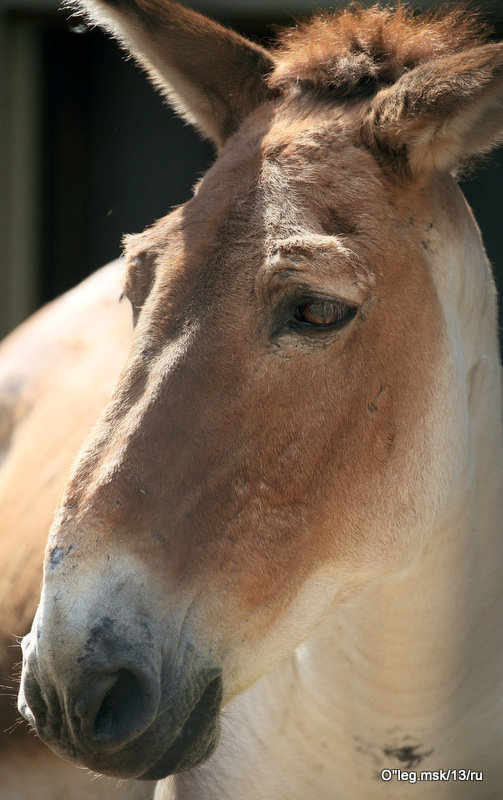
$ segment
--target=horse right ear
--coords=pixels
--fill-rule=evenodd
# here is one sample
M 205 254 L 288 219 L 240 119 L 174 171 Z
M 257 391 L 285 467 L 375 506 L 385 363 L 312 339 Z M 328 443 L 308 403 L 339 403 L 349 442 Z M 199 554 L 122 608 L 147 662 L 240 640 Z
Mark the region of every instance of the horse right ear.
M 503 43 L 480 46 L 448 56 L 438 58 L 417 67 L 406 73 L 392 86 L 379 92 L 374 99 L 362 130 L 366 144 L 398 171 L 417 177 L 436 171 L 451 171 L 464 159 L 485 152 L 503 140 Z
M 267 51 L 215 22 L 174 2 L 166 0 L 69 0 L 68 5 L 86 13 L 91 22 L 99 24 L 116 37 L 147 71 L 153 84 L 160 89 L 177 111 L 219 147 L 236 130 L 247 115 L 272 94 L 266 85 L 264 78 L 274 65 Z

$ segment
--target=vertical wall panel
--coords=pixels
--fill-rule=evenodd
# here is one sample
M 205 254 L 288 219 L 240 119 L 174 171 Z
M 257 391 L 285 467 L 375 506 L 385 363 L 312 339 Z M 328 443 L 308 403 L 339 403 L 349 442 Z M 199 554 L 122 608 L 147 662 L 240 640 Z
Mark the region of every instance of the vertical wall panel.
M 38 27 L 33 22 L 15 19 L 3 22 L 1 47 L 2 94 L 0 191 L 1 195 L 1 221 L 2 233 L 0 241 L 1 282 L 0 301 L 0 332 L 5 333 L 35 309 L 38 303 L 37 286 L 39 215 L 39 188 L 40 74 L 40 35 Z

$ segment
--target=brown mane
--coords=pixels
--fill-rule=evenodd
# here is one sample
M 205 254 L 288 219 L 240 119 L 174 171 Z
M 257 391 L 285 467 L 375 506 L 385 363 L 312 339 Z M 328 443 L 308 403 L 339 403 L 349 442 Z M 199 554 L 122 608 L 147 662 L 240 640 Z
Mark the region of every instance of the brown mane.
M 329 92 L 339 97 L 359 97 L 373 94 L 384 86 L 392 84 L 404 73 L 421 64 L 486 42 L 491 30 L 481 21 L 476 13 L 458 9 L 443 9 L 421 15 L 401 6 L 396 9 L 387 8 L 376 5 L 366 9 L 354 4 L 335 13 L 323 12 L 307 21 L 282 31 L 274 55 L 275 67 L 268 80 L 271 89 L 284 91 L 299 84 L 322 93 Z

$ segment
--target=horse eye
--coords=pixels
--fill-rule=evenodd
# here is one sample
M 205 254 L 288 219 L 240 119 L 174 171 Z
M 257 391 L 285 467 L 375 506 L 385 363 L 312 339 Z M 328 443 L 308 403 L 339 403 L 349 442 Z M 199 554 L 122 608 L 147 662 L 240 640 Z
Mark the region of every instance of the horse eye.
M 340 327 L 349 322 L 355 315 L 357 309 L 339 300 L 316 299 L 299 305 L 295 310 L 293 318 L 296 323 L 306 326 L 329 329 Z

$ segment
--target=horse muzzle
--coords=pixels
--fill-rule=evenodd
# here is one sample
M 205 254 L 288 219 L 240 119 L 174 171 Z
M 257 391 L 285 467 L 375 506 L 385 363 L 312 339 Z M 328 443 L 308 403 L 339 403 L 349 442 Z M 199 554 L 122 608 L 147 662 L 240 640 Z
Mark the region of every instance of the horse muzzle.
M 157 780 L 200 763 L 209 756 L 217 744 L 219 733 L 219 715 L 222 696 L 221 670 L 208 664 L 192 644 L 186 644 L 170 658 L 160 656 L 145 623 L 135 632 L 130 630 L 126 639 L 120 622 L 106 616 L 88 630 L 84 645 L 79 652 L 64 646 L 63 636 L 59 634 L 59 642 L 48 642 L 36 618 L 32 631 L 23 640 L 23 672 L 18 704 L 19 711 L 45 743 L 59 755 L 101 773 L 115 777 Z

